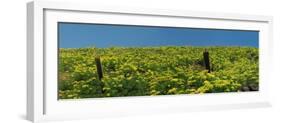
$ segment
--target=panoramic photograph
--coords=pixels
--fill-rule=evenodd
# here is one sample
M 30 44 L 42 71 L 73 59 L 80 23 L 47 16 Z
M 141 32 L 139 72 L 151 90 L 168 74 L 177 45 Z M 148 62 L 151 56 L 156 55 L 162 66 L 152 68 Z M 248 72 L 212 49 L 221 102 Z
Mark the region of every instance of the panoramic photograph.
M 135 25 L 100 24 L 59 22 L 58 25 L 58 99 L 72 99 L 95 98 L 113 97 L 144 96 L 171 95 L 186 94 L 226 93 L 259 91 L 259 32 L 248 30 L 215 29 L 201 28 L 147 26 Z

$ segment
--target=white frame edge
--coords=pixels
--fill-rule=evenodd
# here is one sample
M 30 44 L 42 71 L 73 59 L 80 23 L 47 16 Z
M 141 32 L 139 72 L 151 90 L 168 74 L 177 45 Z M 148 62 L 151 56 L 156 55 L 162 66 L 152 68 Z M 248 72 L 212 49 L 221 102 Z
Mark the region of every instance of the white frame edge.
M 27 4 L 27 119 L 31 121 L 36 122 L 40 120 L 43 116 L 43 57 L 43 29 L 43 8 L 38 5 L 37 2 L 31 2 Z M 37 30 L 42 30 L 42 31 L 37 32 L 39 31 Z
M 188 11 L 161 10 L 158 9 L 156 10 L 136 8 L 130 8 L 102 6 L 93 6 L 90 4 L 86 4 L 80 1 L 80 3 L 65 3 L 50 1 L 35 1 L 27 3 L 27 119 L 34 122 L 45 120 L 44 113 L 44 56 L 44 18 L 44 9 L 74 10 L 79 11 L 109 12 L 112 13 L 120 13 L 133 14 L 166 16 L 175 17 L 190 17 L 210 19 L 234 20 L 241 21 L 267 22 L 269 25 L 269 42 L 272 42 L 269 44 L 271 52 L 273 47 L 272 40 L 272 28 L 273 17 L 269 16 L 253 15 L 244 15 L 239 14 L 202 12 Z M 254 107 L 266 106 L 271 105 L 268 103 L 257 103 Z M 239 106 L 235 106 L 232 108 L 239 108 Z M 245 108 L 248 106 L 239 105 Z M 213 109 L 211 108 L 205 108 L 206 109 Z

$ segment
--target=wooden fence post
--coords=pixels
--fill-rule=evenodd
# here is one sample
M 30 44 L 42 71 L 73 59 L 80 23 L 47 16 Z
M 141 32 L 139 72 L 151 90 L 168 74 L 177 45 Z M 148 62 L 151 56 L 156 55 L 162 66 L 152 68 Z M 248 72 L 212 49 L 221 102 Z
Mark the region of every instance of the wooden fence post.
M 99 80 L 101 80 L 103 77 L 102 67 L 100 57 L 98 56 L 99 57 L 95 57 L 96 66 Z
M 206 49 L 203 53 L 204 61 L 205 67 L 208 71 L 209 74 L 211 71 L 210 66 L 209 53 Z

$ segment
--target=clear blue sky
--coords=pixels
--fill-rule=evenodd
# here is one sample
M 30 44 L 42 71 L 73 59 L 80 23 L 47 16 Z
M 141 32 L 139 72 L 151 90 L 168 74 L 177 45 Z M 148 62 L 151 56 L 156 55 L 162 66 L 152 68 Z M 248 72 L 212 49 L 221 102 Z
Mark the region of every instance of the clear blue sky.
M 129 47 L 156 46 L 164 46 L 168 45 L 179 46 L 185 45 L 194 46 L 245 46 L 258 47 L 258 40 L 259 32 L 257 31 L 226 30 L 210 29 L 181 28 L 169 27 L 157 27 L 122 25 L 84 24 L 80 23 L 61 23 L 60 21 L 59 25 L 59 48 L 77 48 L 90 47 L 94 46 L 100 48 L 110 47 L 114 46 Z

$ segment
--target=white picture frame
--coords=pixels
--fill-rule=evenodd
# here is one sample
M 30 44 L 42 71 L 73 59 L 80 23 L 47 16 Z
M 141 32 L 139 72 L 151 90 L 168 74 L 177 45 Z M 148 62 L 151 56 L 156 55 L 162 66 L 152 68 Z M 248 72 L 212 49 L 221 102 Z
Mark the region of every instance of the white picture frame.
M 225 13 L 200 12 L 172 10 L 158 10 L 137 8 L 109 7 L 94 5 L 89 2 L 84 2 L 80 1 L 76 3 L 72 2 L 36 1 L 27 4 L 27 116 L 28 120 L 36 122 L 38 121 L 68 119 L 77 119 L 93 117 L 109 117 L 136 114 L 147 114 L 171 112 L 222 109 L 244 108 L 255 107 L 266 107 L 271 105 L 268 99 L 269 90 L 268 86 L 271 82 L 270 76 L 272 53 L 272 17 L 268 16 L 235 14 Z M 199 95 L 172 95 L 152 97 L 124 97 L 101 99 L 89 99 L 65 101 L 61 101 L 57 100 L 57 82 L 51 82 L 57 80 L 56 76 L 57 50 L 57 22 L 68 22 L 91 23 L 123 24 L 142 25 L 164 26 L 205 28 L 228 29 L 232 29 L 255 30 L 259 31 L 260 75 L 260 90 L 256 92 L 230 93 L 207 94 Z

